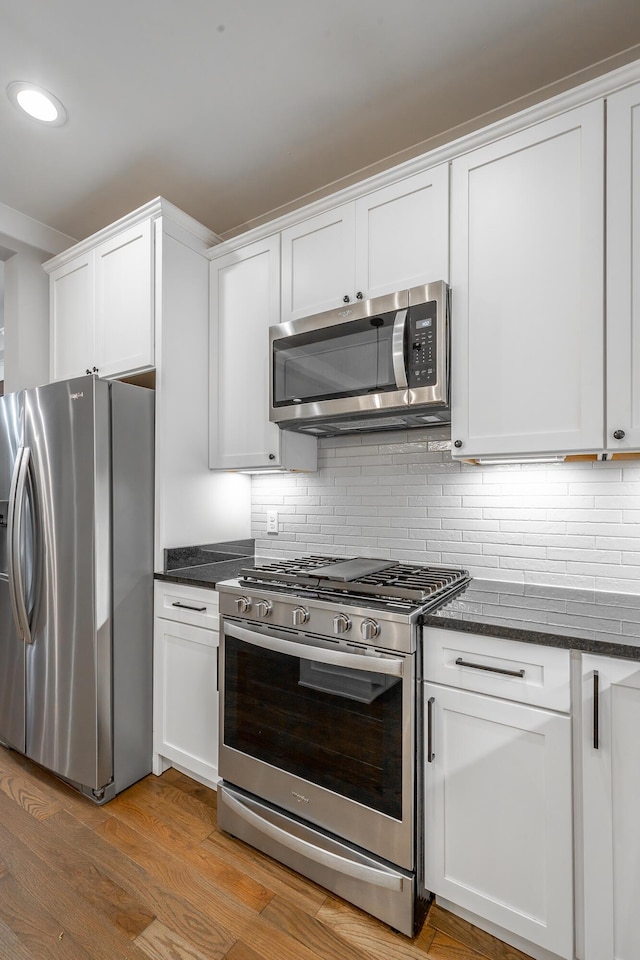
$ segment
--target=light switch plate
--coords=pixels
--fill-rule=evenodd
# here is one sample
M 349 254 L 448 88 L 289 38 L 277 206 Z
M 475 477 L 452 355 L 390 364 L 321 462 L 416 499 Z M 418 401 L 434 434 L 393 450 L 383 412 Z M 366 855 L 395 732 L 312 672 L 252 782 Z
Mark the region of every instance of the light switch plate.
M 267 533 L 278 534 L 279 530 L 278 510 L 267 510 Z

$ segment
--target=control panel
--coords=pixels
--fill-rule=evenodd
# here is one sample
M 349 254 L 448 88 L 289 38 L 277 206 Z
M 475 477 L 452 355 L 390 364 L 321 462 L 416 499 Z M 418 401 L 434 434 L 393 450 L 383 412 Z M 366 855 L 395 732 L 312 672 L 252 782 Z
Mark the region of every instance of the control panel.
M 437 384 L 437 302 L 433 300 L 428 302 L 411 306 L 409 310 L 407 330 L 408 342 L 408 380 L 409 388 L 431 386 Z

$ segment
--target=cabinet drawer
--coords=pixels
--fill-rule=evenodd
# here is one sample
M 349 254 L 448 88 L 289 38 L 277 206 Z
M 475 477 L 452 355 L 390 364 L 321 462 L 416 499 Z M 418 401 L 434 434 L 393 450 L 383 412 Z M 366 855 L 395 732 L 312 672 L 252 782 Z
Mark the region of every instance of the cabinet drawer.
M 570 652 L 563 649 L 493 637 L 436 628 L 424 628 L 423 659 L 424 676 L 427 681 L 440 683 L 505 699 L 546 707 L 553 710 L 570 712 Z
M 214 587 L 210 589 L 191 587 L 182 584 L 162 583 L 156 582 L 154 612 L 156 617 L 178 621 L 218 631 L 219 603 L 219 596 Z

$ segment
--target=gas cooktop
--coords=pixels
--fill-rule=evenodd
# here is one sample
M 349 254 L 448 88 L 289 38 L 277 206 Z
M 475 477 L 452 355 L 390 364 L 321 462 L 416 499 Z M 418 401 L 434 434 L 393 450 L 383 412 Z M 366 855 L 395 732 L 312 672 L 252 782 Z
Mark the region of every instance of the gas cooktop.
M 374 602 L 376 606 L 408 610 L 435 605 L 455 594 L 467 584 L 470 578 L 467 570 L 443 566 L 417 564 L 355 557 L 339 558 L 320 555 L 311 555 L 298 558 L 275 561 L 242 570 L 239 582 L 254 587 L 259 586 L 297 596 L 316 597 L 323 600 L 335 599 L 345 601 Z

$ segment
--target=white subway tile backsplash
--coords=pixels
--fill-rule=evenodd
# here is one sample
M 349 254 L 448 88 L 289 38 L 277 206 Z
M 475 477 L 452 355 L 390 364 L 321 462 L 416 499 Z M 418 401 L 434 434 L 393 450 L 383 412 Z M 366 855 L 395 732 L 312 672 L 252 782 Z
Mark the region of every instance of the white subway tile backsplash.
M 466 567 L 474 576 L 510 582 L 528 590 L 553 585 L 640 595 L 640 463 L 626 462 L 476 466 L 451 461 L 448 427 L 324 439 L 320 441 L 317 474 L 258 475 L 252 479 L 252 531 L 259 556 L 290 557 L 316 552 L 333 556 L 355 555 Z M 266 535 L 266 509 L 276 507 L 280 512 L 280 534 Z

